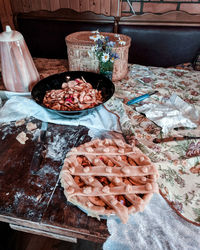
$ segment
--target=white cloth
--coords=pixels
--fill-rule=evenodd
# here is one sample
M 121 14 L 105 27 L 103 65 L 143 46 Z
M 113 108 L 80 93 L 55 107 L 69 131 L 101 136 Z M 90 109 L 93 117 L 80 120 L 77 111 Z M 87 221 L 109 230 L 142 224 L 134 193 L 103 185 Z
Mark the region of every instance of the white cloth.
M 128 223 L 126 224 L 121 223 L 120 220 L 113 217 L 108 218 L 107 223 L 108 229 L 111 235 L 103 245 L 103 250 L 200 250 L 200 227 L 188 222 L 175 213 L 173 210 L 160 195 L 154 194 L 152 199 L 145 209 L 144 212 L 140 212 L 130 216 Z
M 178 96 L 174 94 L 168 99 L 163 98 L 161 104 L 155 104 L 151 103 L 142 105 L 144 106 L 136 107 L 137 111 L 145 114 L 147 118 L 154 122 L 155 123 L 162 128 L 162 133 L 167 134 L 171 129 L 180 127 L 195 128 L 198 126 L 200 120 L 200 116 L 198 111 L 194 106 L 189 104 L 183 100 Z
M 120 132 L 121 131 L 117 116 L 108 111 L 102 106 L 101 106 L 93 112 L 92 112 L 77 119 L 68 119 L 60 116 L 47 110 L 39 105 L 34 101 L 28 97 L 18 96 L 12 95 L 6 102 L 0 110 L 0 123 L 8 122 L 13 121 L 19 120 L 24 118 L 32 116 L 40 120 L 56 124 L 67 125 L 77 125 L 75 126 L 81 125 L 89 127 L 87 128 L 92 128 L 101 129 Z

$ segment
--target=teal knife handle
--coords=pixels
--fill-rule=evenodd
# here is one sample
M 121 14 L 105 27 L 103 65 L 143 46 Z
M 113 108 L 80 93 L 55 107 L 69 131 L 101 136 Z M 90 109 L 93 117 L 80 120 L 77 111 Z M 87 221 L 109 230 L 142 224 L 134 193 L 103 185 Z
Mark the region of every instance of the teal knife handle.
M 145 94 L 145 95 L 140 96 L 133 99 L 127 102 L 127 105 L 131 105 L 139 102 L 145 99 L 150 97 L 150 95 L 149 94 Z

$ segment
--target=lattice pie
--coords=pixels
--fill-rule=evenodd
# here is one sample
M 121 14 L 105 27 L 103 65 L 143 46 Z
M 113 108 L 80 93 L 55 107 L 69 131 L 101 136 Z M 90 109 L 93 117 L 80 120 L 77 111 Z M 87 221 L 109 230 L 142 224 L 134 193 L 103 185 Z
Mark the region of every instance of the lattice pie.
M 123 223 L 127 222 L 129 214 L 134 213 L 138 211 L 142 211 L 151 198 L 154 192 L 158 192 L 158 186 L 156 182 L 158 175 L 157 170 L 148 157 L 145 155 L 136 147 L 129 145 L 118 139 L 114 140 L 108 139 L 100 140 L 99 138 L 72 149 L 67 155 L 62 169 L 60 174 L 61 184 L 64 189 L 64 194 L 70 202 L 78 206 L 88 213 L 88 215 L 97 217 L 108 216 L 114 214 L 119 216 Z

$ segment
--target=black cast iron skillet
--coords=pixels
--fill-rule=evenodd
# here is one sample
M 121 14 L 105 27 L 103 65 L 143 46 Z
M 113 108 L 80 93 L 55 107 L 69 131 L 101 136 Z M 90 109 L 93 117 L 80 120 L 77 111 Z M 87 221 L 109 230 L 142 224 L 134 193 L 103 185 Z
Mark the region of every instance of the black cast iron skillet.
M 54 113 L 58 114 L 67 118 L 77 118 L 83 115 L 85 115 L 93 111 L 107 101 L 113 96 L 115 89 L 115 87 L 112 81 L 100 74 L 90 72 L 80 71 L 67 71 L 69 72 L 65 72 L 57 74 L 52 75 L 39 81 L 33 88 L 31 92 L 32 97 L 36 102 L 38 104 L 48 110 Z M 74 79 L 83 77 L 86 81 L 90 83 L 93 87 L 95 89 L 101 90 L 103 101 L 102 103 L 92 108 L 88 108 L 83 110 L 77 111 L 60 111 L 47 108 L 43 103 L 43 99 L 47 90 L 56 89 L 61 89 L 62 82 L 66 82 L 66 77 L 70 77 L 70 80 L 74 80 Z

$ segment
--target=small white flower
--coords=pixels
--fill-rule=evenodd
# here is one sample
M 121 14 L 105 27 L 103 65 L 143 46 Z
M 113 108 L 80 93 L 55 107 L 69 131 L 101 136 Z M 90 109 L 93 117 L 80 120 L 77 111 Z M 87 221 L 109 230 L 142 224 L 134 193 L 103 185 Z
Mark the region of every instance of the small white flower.
M 97 30 L 93 31 L 90 32 L 93 33 L 99 34 L 98 28 Z
M 121 40 L 119 41 L 118 41 L 120 45 L 126 45 L 126 42 Z
M 113 57 L 109 60 L 113 63 L 115 58 Z
M 102 62 L 107 62 L 109 59 L 109 54 L 107 53 L 103 53 L 102 58 Z
M 120 38 L 120 35 L 119 34 L 115 34 L 114 36 Z
M 97 45 L 91 47 L 91 51 L 95 52 L 97 49 Z
M 92 40 L 96 41 L 101 38 L 101 36 L 97 34 L 97 35 L 90 36 L 89 38 Z

